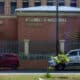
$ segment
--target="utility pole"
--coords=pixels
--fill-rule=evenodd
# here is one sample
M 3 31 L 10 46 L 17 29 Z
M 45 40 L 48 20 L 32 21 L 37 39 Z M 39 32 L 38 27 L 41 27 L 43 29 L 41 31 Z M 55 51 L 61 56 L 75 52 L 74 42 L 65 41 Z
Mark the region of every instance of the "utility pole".
M 57 1 L 56 4 L 56 55 L 58 55 L 59 51 L 59 0 L 55 0 Z

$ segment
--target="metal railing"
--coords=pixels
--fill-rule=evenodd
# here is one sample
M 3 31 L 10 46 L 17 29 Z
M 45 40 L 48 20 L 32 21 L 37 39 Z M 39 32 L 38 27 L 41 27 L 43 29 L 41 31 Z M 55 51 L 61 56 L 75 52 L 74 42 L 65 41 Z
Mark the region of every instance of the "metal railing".
M 22 60 L 25 60 L 26 59 L 27 60 L 28 59 L 29 60 L 30 59 L 30 60 L 45 60 L 48 59 L 51 55 L 54 55 L 56 53 L 50 52 L 47 50 L 48 48 L 46 48 L 46 51 L 42 51 L 45 50 L 45 46 L 42 46 L 43 48 L 41 48 L 41 43 L 39 43 L 37 42 L 35 43 L 35 42 L 32 42 L 30 43 L 30 47 L 31 47 L 29 54 L 27 55 L 24 53 L 24 41 L 13 41 L 11 40 L 11 41 L 6 41 L 6 40 L 0 41 L 0 53 L 15 53 L 18 54 L 21 60 L 22 59 Z M 37 51 L 36 49 L 35 50 L 31 50 L 31 49 L 34 49 L 31 46 L 32 46 L 36 48 L 38 46 L 38 48 L 40 48 L 40 50 Z M 44 45 L 48 46 L 45 42 Z M 50 45 L 49 45 L 50 46 Z M 43 48 L 44 48 L 44 49 Z M 43 49 L 43 50 L 42 50 Z
M 51 55 L 55 56 L 56 55 L 55 50 L 54 48 L 56 47 L 54 46 L 55 47 L 51 46 L 55 44 L 53 44 L 49 43 L 51 44 L 48 43 L 47 45 L 47 42 L 43 44 L 44 43 L 39 42 L 41 43 L 35 42 L 30 42 L 30 46 L 29 44 L 30 48 L 29 46 L 30 50 L 28 55 L 25 54 L 24 49 L 24 41 L 0 41 L 0 53 L 15 53 L 19 55 L 20 59 L 25 60 L 25 59 L 28 60 L 26 59 L 30 60 L 28 59 L 33 60 L 47 60 Z M 71 40 L 66 40 L 65 43 L 65 50 L 66 52 L 73 49 L 79 49 L 80 47 L 80 41 L 78 40 L 79 41 Z M 53 52 L 52 50 L 53 48 Z
M 65 43 L 65 51 L 68 52 L 70 50 L 76 49 L 80 49 L 80 40 L 75 41 L 77 40 L 66 40 Z

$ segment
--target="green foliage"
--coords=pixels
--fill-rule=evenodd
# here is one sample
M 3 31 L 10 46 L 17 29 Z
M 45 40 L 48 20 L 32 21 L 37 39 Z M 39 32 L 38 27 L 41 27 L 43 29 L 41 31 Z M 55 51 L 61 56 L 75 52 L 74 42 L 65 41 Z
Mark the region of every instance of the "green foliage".
M 45 77 L 47 78 L 51 78 L 51 75 L 48 73 L 46 73 Z
M 66 76 L 59 76 L 56 78 L 63 79 L 68 79 L 70 77 Z
M 49 66 L 48 66 L 46 75 L 44 76 L 47 78 L 51 78 L 52 77 L 50 73 L 51 70 L 53 70 L 53 68 Z
M 80 75 L 58 75 L 52 74 L 54 75 L 48 74 L 46 75 L 0 75 L 0 80 L 39 80 L 39 78 L 42 78 L 44 80 L 80 80 Z
M 50 73 L 46 73 L 45 77 L 47 78 L 51 78 L 52 77 Z

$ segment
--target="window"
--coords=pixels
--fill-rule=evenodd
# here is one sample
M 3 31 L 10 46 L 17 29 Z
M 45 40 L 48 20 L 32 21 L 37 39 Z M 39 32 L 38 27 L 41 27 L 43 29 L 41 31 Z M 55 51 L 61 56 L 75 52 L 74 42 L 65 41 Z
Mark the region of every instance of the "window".
M 47 0 L 47 5 L 52 6 L 50 5 L 54 5 L 52 4 L 56 2 L 53 2 L 56 0 Z
M 63 0 L 59 0 L 59 4 L 60 6 L 64 6 L 65 5 L 65 1 Z
M 27 0 L 23 0 L 23 4 L 22 2 L 23 8 L 29 7 L 29 1 Z
M 4 2 L 0 2 L 0 14 L 2 14 L 3 16 L 4 12 Z
M 35 0 L 35 6 L 40 6 L 41 4 L 41 0 Z
M 72 51 L 74 52 L 72 52 L 67 56 L 77 56 L 77 51 Z
M 16 7 L 17 9 L 17 3 L 18 2 L 14 1 L 10 3 L 11 9 L 11 14 L 12 16 L 15 12 Z
M 77 0 L 71 0 L 70 6 L 71 5 L 72 7 L 76 7 L 77 5 Z

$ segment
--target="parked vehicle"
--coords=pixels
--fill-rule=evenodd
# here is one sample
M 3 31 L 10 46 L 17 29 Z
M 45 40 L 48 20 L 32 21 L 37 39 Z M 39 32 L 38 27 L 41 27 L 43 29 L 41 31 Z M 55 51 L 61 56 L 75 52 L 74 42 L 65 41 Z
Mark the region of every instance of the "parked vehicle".
M 66 56 L 67 55 L 69 59 L 69 62 L 68 63 L 64 63 L 64 65 L 59 64 L 58 66 L 57 63 L 53 60 L 55 59 L 50 59 L 48 60 L 49 66 L 54 67 L 56 69 L 56 65 L 58 68 L 57 69 L 60 70 L 60 69 L 63 70 L 69 67 L 76 68 L 76 67 L 80 67 L 80 49 L 75 49 L 73 50 L 69 50 L 71 51 L 67 52 Z M 60 65 L 60 66 L 59 67 L 59 65 Z
M 0 53 L 0 67 L 6 67 L 14 69 L 18 69 L 19 65 L 19 58 L 17 54 L 13 53 Z

